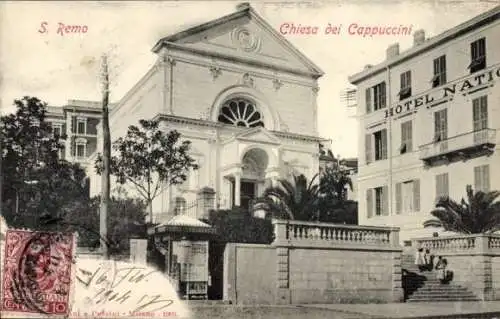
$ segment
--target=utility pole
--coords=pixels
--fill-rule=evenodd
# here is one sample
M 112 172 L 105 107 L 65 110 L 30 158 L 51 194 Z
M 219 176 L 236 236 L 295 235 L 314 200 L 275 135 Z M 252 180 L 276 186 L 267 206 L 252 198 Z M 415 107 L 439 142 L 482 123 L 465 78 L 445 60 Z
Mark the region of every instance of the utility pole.
M 102 59 L 101 71 L 102 81 L 102 119 L 103 141 L 103 161 L 101 193 L 100 214 L 100 245 L 103 256 L 105 259 L 109 259 L 108 243 L 107 238 L 107 220 L 110 192 L 110 165 L 111 147 L 109 123 L 109 77 L 107 60 L 107 56 L 103 54 Z

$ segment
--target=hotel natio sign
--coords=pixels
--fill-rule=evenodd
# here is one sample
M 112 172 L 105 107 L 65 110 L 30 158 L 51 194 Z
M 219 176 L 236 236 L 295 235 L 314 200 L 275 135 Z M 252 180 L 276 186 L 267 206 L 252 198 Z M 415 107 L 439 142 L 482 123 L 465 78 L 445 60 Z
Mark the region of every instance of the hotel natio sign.
M 434 102 L 448 98 L 452 98 L 456 93 L 469 92 L 473 89 L 490 83 L 492 86 L 495 79 L 500 78 L 500 67 L 497 66 L 496 69 L 493 69 L 477 74 L 455 83 L 443 86 L 440 90 L 433 90 L 432 92 L 426 93 L 414 98 L 410 99 L 403 103 L 397 105 L 385 110 L 385 118 L 406 113 L 411 111 L 415 111 L 423 106 L 427 106 Z

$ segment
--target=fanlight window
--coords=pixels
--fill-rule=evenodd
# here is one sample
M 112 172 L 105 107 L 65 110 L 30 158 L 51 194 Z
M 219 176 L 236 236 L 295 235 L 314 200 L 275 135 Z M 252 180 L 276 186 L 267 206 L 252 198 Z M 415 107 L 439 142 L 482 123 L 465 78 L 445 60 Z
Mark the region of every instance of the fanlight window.
M 230 124 L 237 126 L 246 127 L 251 127 L 264 126 L 261 114 L 257 110 L 254 104 L 248 100 L 239 98 L 240 99 L 233 99 L 225 102 L 219 113 L 218 121 L 223 123 Z

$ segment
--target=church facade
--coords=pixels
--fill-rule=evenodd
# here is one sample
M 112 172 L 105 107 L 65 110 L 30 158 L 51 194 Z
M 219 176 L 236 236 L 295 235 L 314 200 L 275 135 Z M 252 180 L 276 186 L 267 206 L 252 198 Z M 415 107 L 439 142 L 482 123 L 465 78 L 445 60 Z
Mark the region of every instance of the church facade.
M 317 109 L 318 80 L 324 73 L 265 21 L 248 5 L 241 5 L 234 13 L 161 39 L 154 46 L 152 52 L 158 56 L 156 63 L 143 77 L 110 111 L 110 125 L 112 140 L 125 135 L 129 125 L 137 125 L 140 119 L 159 119 L 163 130 L 178 130 L 183 138 L 192 141 L 192 154 L 200 168 L 190 173 L 184 184 L 165 188 L 153 203 L 153 212 L 157 218 L 171 214 L 175 207 L 188 206 L 195 201 L 201 188 L 214 189 L 215 205 L 221 209 L 226 209 L 236 206 L 248 207 L 250 201 L 278 179 L 289 177 L 293 174 L 305 174 L 309 179 L 319 172 L 318 144 L 329 142 L 318 136 Z M 91 192 L 97 194 L 100 190 L 100 177 L 92 173 Z

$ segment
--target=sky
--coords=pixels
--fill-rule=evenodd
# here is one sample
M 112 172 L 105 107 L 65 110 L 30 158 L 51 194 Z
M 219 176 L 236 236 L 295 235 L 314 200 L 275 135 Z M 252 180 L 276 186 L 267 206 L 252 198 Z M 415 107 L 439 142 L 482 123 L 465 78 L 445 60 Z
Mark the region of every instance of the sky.
M 70 99 L 100 100 L 99 73 L 99 58 L 104 51 L 110 56 L 111 101 L 117 101 L 145 74 L 157 57 L 150 51 L 158 39 L 197 24 L 203 23 L 235 11 L 235 6 L 242 1 L 151 1 L 49 2 L 13 2 L 1 1 L 0 7 L 0 109 L 3 114 L 13 111 L 12 103 L 14 99 L 27 95 L 36 96 L 52 105 L 63 105 Z M 318 96 L 318 124 L 320 136 L 332 140 L 332 152 L 343 157 L 357 157 L 358 128 L 354 108 L 350 107 L 340 97 L 341 92 L 350 86 L 347 77 L 361 71 L 366 64 L 376 64 L 384 60 L 387 47 L 394 43 L 400 43 L 400 51 L 410 48 L 413 40 L 412 35 L 382 35 L 370 37 L 352 36 L 346 31 L 349 25 L 355 23 L 361 26 L 411 26 L 413 31 L 424 29 L 428 37 L 435 36 L 465 21 L 500 4 L 500 1 L 439 1 L 346 0 L 342 1 L 255 1 L 250 3 L 263 18 L 278 31 L 283 23 L 313 27 L 317 25 L 319 32 L 315 35 L 286 34 L 286 38 L 326 73 L 319 81 L 320 89 Z M 86 26 L 88 32 L 77 34 L 57 34 L 58 23 Z M 343 25 L 340 34 L 324 34 L 324 30 L 329 25 Z

